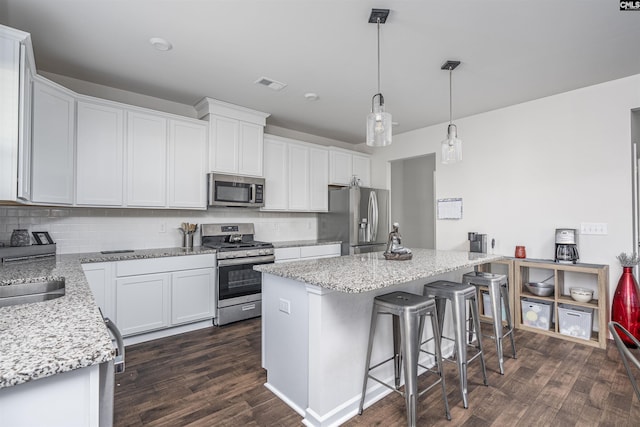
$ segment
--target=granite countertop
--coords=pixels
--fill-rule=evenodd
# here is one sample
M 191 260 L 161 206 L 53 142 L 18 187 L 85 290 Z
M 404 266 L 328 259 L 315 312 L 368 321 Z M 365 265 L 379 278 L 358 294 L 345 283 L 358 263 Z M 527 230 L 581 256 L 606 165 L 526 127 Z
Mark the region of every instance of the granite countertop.
M 267 264 L 254 266 L 255 270 L 332 290 L 348 293 L 361 293 L 399 284 L 427 278 L 452 271 L 502 259 L 503 255 L 492 255 L 488 254 L 457 251 L 441 251 L 429 249 L 412 249 L 413 259 L 405 261 L 398 261 L 386 260 L 381 252 L 362 254 L 278 264 Z
M 105 262 L 175 256 L 215 253 L 213 249 L 199 248 L 188 250 L 180 248 L 141 249 L 133 252 L 109 254 L 93 253 L 70 254 L 30 261 L 14 261 L 0 266 L 0 287 L 46 280 L 65 279 L 65 296 L 48 301 L 0 308 L 0 389 L 44 377 L 112 360 L 115 356 L 111 339 L 83 272 L 81 264 L 89 262 Z
M 310 246 L 314 246 L 334 244 L 339 244 L 343 243 L 339 240 L 294 240 L 290 241 L 286 241 L 272 242 L 274 248 L 284 248 L 295 247 Z

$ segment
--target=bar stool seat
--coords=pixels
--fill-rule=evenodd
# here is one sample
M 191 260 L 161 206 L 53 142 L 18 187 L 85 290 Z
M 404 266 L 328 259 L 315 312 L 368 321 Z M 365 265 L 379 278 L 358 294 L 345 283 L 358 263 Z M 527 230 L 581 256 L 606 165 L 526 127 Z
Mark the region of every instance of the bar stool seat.
M 471 307 L 470 311 L 471 319 L 475 324 L 476 329 L 480 331 L 480 323 L 476 295 L 476 287 L 469 285 L 444 280 L 429 283 L 424 286 L 424 295 L 435 299 L 440 335 L 442 340 L 454 341 L 454 352 L 455 360 L 444 358 L 442 359 L 456 363 L 458 367 L 463 406 L 468 409 L 467 365 L 478 357 L 481 363 L 484 385 L 488 386 L 481 334 L 476 334 L 475 345 L 468 343 L 465 337 L 467 331 L 466 324 L 466 306 L 469 301 Z M 454 331 L 454 338 L 445 337 L 442 333 L 447 299 L 451 303 Z M 468 347 L 475 348 L 475 353 L 469 359 L 467 353 Z M 421 349 L 421 351 L 431 354 L 427 351 Z
M 374 297 L 371 322 L 365 368 L 362 394 L 358 412 L 362 415 L 368 379 L 371 378 L 386 387 L 404 396 L 405 400 L 408 426 L 416 426 L 416 414 L 417 398 L 435 386 L 441 383 L 446 419 L 451 420 L 446 393 L 445 382 L 442 367 L 439 330 L 435 301 L 424 296 L 398 291 Z M 377 319 L 378 315 L 391 315 L 393 320 L 393 355 L 374 366 L 370 366 Z M 419 364 L 419 354 L 421 325 L 426 316 L 430 316 L 435 346 L 435 367 L 429 368 Z M 372 370 L 390 361 L 394 362 L 395 383 L 393 387 L 370 374 Z M 417 387 L 419 366 L 425 369 L 427 373 L 435 374 L 438 378 L 425 389 L 418 393 Z M 400 370 L 404 370 L 404 392 L 400 391 Z
M 514 329 L 510 311 L 508 284 L 506 275 L 475 271 L 463 274 L 463 284 L 472 285 L 478 288 L 486 287 L 489 291 L 489 295 L 492 309 L 493 317 L 494 336 L 486 336 L 495 339 L 496 343 L 496 348 L 499 364 L 500 375 L 504 373 L 503 339 L 509 335 L 514 360 L 517 357 L 514 338 Z M 501 316 L 502 308 L 504 304 L 506 321 L 506 330 L 504 330 Z

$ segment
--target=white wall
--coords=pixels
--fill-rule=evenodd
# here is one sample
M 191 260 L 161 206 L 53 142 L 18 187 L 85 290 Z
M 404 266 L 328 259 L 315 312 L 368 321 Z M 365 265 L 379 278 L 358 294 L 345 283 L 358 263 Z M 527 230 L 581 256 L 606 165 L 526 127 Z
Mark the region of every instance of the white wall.
M 553 258 L 555 228 L 564 227 L 579 228 L 581 222 L 602 222 L 608 224 L 608 234 L 603 236 L 581 235 L 579 242 L 581 262 L 610 264 L 610 297 L 622 270 L 615 256 L 621 252 L 633 252 L 632 213 L 630 109 L 640 107 L 640 74 L 625 78 L 457 120 L 458 132 L 463 141 L 463 162 L 452 165 L 440 165 L 440 142 L 446 135 L 446 123 L 394 136 L 393 145 L 375 151 L 372 157 L 372 177 L 374 186 L 389 187 L 389 161 L 433 152 L 437 152 L 436 177 L 436 198 L 463 197 L 463 220 L 436 220 L 436 248 L 441 249 L 464 250 L 468 249 L 467 232 L 476 231 L 496 239 L 496 253 L 513 256 L 516 245 L 525 245 L 529 258 Z

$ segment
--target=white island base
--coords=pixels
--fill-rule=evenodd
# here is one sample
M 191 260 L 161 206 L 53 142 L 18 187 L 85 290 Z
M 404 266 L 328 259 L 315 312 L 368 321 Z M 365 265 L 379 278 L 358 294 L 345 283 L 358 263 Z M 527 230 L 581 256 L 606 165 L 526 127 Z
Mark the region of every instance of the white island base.
M 338 291 L 263 272 L 262 344 L 263 366 L 267 371 L 267 387 L 303 417 L 303 424 L 310 426 L 334 426 L 339 425 L 357 414 L 361 395 L 373 300 L 375 296 L 393 291 L 402 290 L 422 295 L 423 284 L 436 280 L 460 281 L 463 273 L 471 269 L 460 270 L 365 292 L 351 293 Z M 371 360 L 373 365 L 392 355 L 391 316 L 381 316 L 376 331 L 376 338 Z M 365 408 L 392 391 L 373 381 L 369 381 L 365 404 Z M 376 376 L 393 382 L 393 365 L 389 363 L 376 370 Z M 423 352 L 421 359 L 426 366 L 434 365 Z M 452 346 L 443 348 L 443 354 L 451 353 Z M 445 319 L 445 333 L 450 333 L 450 326 Z M 424 331 L 431 330 L 428 324 Z

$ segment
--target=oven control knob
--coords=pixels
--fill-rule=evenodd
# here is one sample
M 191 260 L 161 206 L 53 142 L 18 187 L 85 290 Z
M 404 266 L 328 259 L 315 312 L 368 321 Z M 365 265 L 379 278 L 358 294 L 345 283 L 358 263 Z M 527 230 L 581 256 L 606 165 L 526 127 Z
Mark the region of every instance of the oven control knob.
M 251 256 L 251 251 L 246 251 L 245 254 L 246 258 L 247 257 Z

